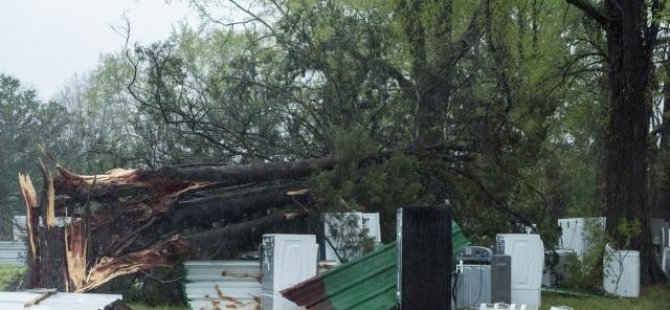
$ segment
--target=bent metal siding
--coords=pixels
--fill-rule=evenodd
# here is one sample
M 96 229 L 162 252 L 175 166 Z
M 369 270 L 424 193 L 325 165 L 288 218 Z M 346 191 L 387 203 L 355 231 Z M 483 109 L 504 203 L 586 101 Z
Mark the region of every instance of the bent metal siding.
M 396 291 L 397 285 L 397 247 L 395 241 L 361 257 L 296 285 L 280 292 L 284 297 L 310 310 L 366 310 L 370 309 L 381 310 L 387 310 L 395 308 L 397 303 Z M 452 221 L 452 253 L 469 244 L 456 222 Z
M 0 265 L 25 265 L 26 250 L 27 251 L 25 243 L 21 242 L 6 242 L 2 241 L 4 242 L 0 242 Z
M 189 261 L 184 263 L 187 272 L 184 288 L 189 305 L 192 310 L 203 310 L 224 309 L 251 310 L 260 309 L 261 287 L 260 261 Z

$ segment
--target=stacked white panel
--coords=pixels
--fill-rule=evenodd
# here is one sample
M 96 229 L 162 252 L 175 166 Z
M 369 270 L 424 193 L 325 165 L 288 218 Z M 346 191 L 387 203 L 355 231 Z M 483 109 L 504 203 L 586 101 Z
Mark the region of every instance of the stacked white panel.
M 670 276 L 670 247 L 664 247 L 663 250 L 663 254 L 662 263 L 661 265 L 663 270 L 666 275 L 666 276 Z
M 538 234 L 498 234 L 496 240 L 497 253 L 511 256 L 511 302 L 515 304 L 524 304 L 535 307 L 539 307 L 541 303 L 541 295 L 540 291 L 544 266 L 544 250 L 543 243 Z
M 13 241 L 19 242 L 23 242 L 27 235 L 27 216 L 14 216 L 12 225 L 13 237 Z M 71 222 L 71 217 L 56 217 L 56 226 L 63 227 Z M 38 221 L 40 227 L 43 227 L 43 222 L 41 216 Z
M 579 260 L 583 260 L 586 255 L 593 249 L 595 241 L 592 229 L 596 229 L 600 231 L 605 231 L 605 220 L 604 216 L 599 218 L 575 218 L 559 219 L 558 224 L 561 229 L 561 236 L 559 236 L 559 248 L 564 249 L 573 250 L 577 256 Z
M 362 213 L 362 227 L 367 230 L 367 236 L 373 239 L 373 241 L 377 243 L 381 243 L 381 236 L 380 217 L 379 213 Z
M 13 225 L 13 241 L 18 241 L 16 242 L 22 241 L 25 239 L 26 235 L 26 216 L 14 216 Z
M 247 310 L 254 310 L 260 308 L 261 286 L 260 279 L 261 273 L 259 260 L 253 261 L 188 261 L 184 263 L 186 270 L 186 280 L 184 284 L 184 291 L 191 310 L 198 310 L 230 309 Z
M 667 222 L 663 219 L 659 218 L 651 218 L 650 223 L 650 228 L 652 236 L 652 244 L 662 247 L 667 245 L 666 235 L 664 232 L 668 230 L 669 227 Z
M 18 242 L 4 241 L 0 241 L 0 265 L 24 265 L 26 261 L 27 249 L 26 244 L 22 241 Z
M 261 253 L 262 289 L 262 309 L 269 310 L 292 310 L 301 308 L 289 300 L 281 296 L 280 291 L 293 286 L 316 275 L 317 271 L 317 264 L 318 246 L 314 235 L 276 234 L 267 234 L 263 236 L 263 244 Z

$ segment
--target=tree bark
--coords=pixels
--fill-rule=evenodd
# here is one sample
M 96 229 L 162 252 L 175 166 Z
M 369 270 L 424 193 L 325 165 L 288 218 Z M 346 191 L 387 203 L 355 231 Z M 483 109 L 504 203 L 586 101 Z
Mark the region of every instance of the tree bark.
M 298 200 L 302 201 L 306 194 L 295 197 L 288 196 L 286 192 L 304 189 L 308 186 L 307 182 L 301 181 L 284 184 L 258 187 L 249 192 L 239 195 L 220 196 L 192 199 L 177 203 L 172 213 L 167 215 L 165 220 L 161 222 L 158 230 L 163 232 L 178 231 L 194 227 L 211 228 L 213 223 L 221 221 L 228 223 L 236 223 L 251 218 L 253 213 L 274 208 L 280 208 Z
M 331 155 L 323 158 L 302 160 L 293 162 L 272 162 L 265 164 L 237 165 L 221 166 L 200 166 L 168 167 L 154 171 L 148 172 L 139 178 L 149 178 L 157 176 L 168 179 L 173 178 L 184 181 L 197 182 L 214 182 L 219 187 L 225 187 L 257 182 L 267 182 L 275 180 L 288 179 L 300 179 L 308 177 L 319 170 L 329 170 L 336 164 L 336 157 Z
M 646 5 L 645 0 L 606 0 L 602 11 L 584 0 L 567 0 L 601 25 L 606 32 L 608 61 L 608 121 L 605 140 L 606 167 L 604 172 L 606 203 L 607 230 L 621 246 L 629 246 L 641 252 L 642 260 L 642 278 L 644 283 L 655 283 L 663 277 L 655 261 L 651 242 L 650 221 L 650 208 L 647 198 L 648 193 L 647 182 L 647 153 L 649 129 L 648 86 L 650 75 L 651 61 L 656 35 L 654 20 L 648 28 Z M 642 233 L 632 236 L 621 228 L 621 223 L 640 222 Z
M 665 64 L 664 72 L 666 77 L 663 87 L 664 105 L 661 123 L 658 133 L 660 136 L 660 141 L 658 149 L 655 155 L 653 168 L 656 170 L 656 175 L 652 183 L 656 185 L 654 189 L 654 201 L 652 213 L 652 217 L 662 218 L 667 221 L 670 220 L 670 82 L 668 82 L 670 77 L 670 64 Z M 665 56 L 666 62 L 670 61 L 670 50 Z

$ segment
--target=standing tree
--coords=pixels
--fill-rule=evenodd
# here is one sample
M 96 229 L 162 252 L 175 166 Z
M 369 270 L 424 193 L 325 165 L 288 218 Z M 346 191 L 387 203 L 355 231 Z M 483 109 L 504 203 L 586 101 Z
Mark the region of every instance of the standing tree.
M 604 145 L 606 160 L 604 172 L 608 230 L 619 244 L 625 244 L 629 239 L 634 249 L 640 250 L 642 257 L 642 274 L 644 283 L 655 283 L 663 276 L 655 261 L 651 243 L 650 224 L 650 209 L 647 199 L 647 153 L 649 129 L 649 82 L 652 69 L 652 58 L 657 39 L 658 27 L 657 15 L 663 4 L 658 0 L 647 1 L 641 0 L 606 0 L 600 8 L 586 0 L 566 0 L 571 4 L 583 11 L 591 20 L 599 25 L 606 34 L 608 77 L 609 90 L 608 95 L 608 120 Z M 620 229 L 623 223 L 640 223 L 641 233 L 630 236 L 624 229 Z

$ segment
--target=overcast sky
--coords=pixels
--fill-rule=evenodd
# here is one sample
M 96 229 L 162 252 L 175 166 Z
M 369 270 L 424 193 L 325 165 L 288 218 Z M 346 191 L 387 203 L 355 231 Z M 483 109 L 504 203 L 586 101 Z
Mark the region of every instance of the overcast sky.
M 132 31 L 131 40 L 148 43 L 167 38 L 175 25 L 180 22 L 196 23 L 196 15 L 182 2 L 176 0 L 167 5 L 164 0 L 0 0 L 0 73 L 9 74 L 21 80 L 24 85 L 37 89 L 40 99 L 47 100 L 52 98 L 66 82 L 76 74 L 83 74 L 95 68 L 101 54 L 121 50 L 126 39 L 111 28 L 125 25 L 124 16 L 130 20 Z

